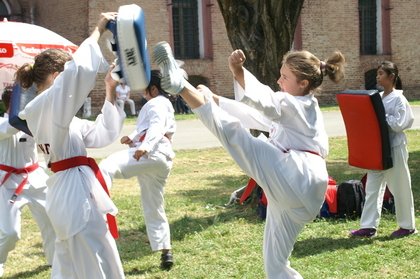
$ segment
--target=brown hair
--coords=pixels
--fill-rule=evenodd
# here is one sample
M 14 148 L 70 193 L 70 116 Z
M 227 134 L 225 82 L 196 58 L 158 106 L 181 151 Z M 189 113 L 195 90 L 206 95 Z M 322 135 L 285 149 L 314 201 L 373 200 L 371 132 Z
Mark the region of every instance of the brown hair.
M 57 72 L 62 72 L 64 69 L 64 65 L 67 61 L 71 60 L 71 55 L 63 50 L 57 49 L 49 49 L 42 52 L 35 57 L 33 66 L 28 63 L 23 64 L 17 71 L 15 76 L 18 83 L 25 89 L 30 88 L 34 82 L 37 86 L 44 83 L 47 79 L 50 74 Z
M 344 78 L 344 67 L 345 59 L 343 55 L 340 51 L 336 51 L 324 62 L 308 51 L 302 50 L 304 51 L 291 51 L 285 54 L 282 63 L 287 65 L 292 72 L 296 75 L 298 81 L 304 80 L 308 80 L 309 83 L 306 94 L 322 85 L 324 73 L 334 82 L 337 83 Z
M 9 86 L 5 87 L 3 92 L 2 95 L 2 100 L 5 106 L 6 110 L 8 110 L 10 105 L 10 103 L 12 92 L 12 86 Z

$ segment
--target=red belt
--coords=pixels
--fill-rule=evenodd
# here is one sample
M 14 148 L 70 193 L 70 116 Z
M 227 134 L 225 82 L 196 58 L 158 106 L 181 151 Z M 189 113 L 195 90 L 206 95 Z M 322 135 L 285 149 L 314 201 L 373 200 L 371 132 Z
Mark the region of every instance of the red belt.
M 57 172 L 84 165 L 85 166 L 89 166 L 95 174 L 96 178 L 100 183 L 106 193 L 110 196 L 106 183 L 98 166 L 96 162 L 93 158 L 82 156 L 78 156 L 51 163 L 51 171 Z M 115 216 L 110 214 L 106 214 L 108 224 L 111 235 L 116 239 L 119 237 L 116 220 Z
M 34 164 L 24 168 L 17 168 L 6 165 L 4 165 L 0 164 L 0 170 L 6 171 L 7 172 L 5 176 L 0 184 L 0 186 L 4 184 L 7 179 L 13 174 L 27 174 L 23 176 L 23 179 L 16 189 L 14 193 L 9 201 L 10 203 L 14 203 L 18 196 L 22 191 L 28 180 L 28 175 L 29 173 L 34 171 L 35 170 L 39 167 L 38 163 Z

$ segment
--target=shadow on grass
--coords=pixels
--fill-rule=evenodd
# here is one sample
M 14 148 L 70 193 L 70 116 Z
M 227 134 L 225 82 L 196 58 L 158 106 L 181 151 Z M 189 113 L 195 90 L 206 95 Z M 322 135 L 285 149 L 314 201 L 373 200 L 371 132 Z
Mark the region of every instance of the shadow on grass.
M 129 268 L 125 267 L 125 275 L 139 276 L 156 272 L 161 269 L 159 268 L 160 260 L 160 252 L 154 252 L 151 250 L 149 242 L 147 238 L 145 225 L 143 224 L 138 228 L 120 231 L 120 237 L 117 244 L 119 251 L 125 251 L 119 254 L 123 262 L 135 262 L 140 264 L 142 262 L 142 258 L 151 256 L 154 257 L 152 265 L 147 265 L 147 268 L 143 269 L 138 267 Z M 237 218 L 243 218 L 247 218 L 247 222 L 262 222 L 256 215 L 254 210 L 252 214 L 248 212 L 250 210 L 238 210 L 230 207 L 226 212 L 218 212 L 213 215 L 205 217 L 195 217 L 185 216 L 173 222 L 170 222 L 171 234 L 171 242 L 180 242 L 190 235 L 204 231 L 210 227 L 221 223 L 229 222 Z M 248 218 L 251 215 L 256 216 Z
M 388 236 L 381 236 L 383 237 L 367 238 L 353 238 L 349 237 L 337 239 L 325 237 L 313 238 L 302 240 L 297 242 L 294 247 L 293 254 L 296 257 L 305 257 L 313 255 L 320 254 L 324 252 L 331 252 L 336 250 L 340 250 L 353 249 L 359 246 L 371 245 L 375 241 L 384 241 L 393 240 Z
M 252 223 L 257 223 L 261 222 L 257 214 L 255 205 L 247 205 L 243 206 L 237 205 L 223 209 L 223 205 L 228 202 L 231 193 L 235 190 L 246 184 L 248 178 L 244 175 L 221 175 L 204 175 L 202 179 L 206 180 L 205 187 L 187 190 L 181 190 L 173 194 L 178 199 L 182 200 L 181 202 L 187 204 L 194 203 L 204 207 L 209 205 L 215 213 L 202 213 L 206 215 L 202 217 L 191 216 L 187 214 L 175 220 L 170 220 L 171 232 L 171 237 L 173 241 L 182 241 L 189 235 L 201 232 L 219 223 L 224 223 L 231 222 L 240 218 Z M 294 249 L 293 255 L 297 257 L 304 257 L 337 250 L 353 249 L 358 246 L 372 245 L 372 241 L 387 241 L 394 240 L 387 236 L 383 236 L 369 239 L 342 238 L 338 239 L 325 237 L 321 237 L 302 240 L 297 242 Z M 118 244 L 120 251 L 125 251 L 121 256 L 123 260 L 140 259 L 153 253 L 151 250 L 145 233 L 146 229 L 144 223 L 137 228 L 129 230 L 121 231 L 121 237 Z M 349 166 L 346 158 L 335 158 L 328 162 L 328 170 L 330 175 L 339 182 L 351 179 L 360 179 L 366 171 L 364 170 Z M 414 199 L 418 202 L 420 199 L 420 175 L 413 171 L 420 163 L 420 151 L 411 151 L 409 162 L 413 180 L 412 182 Z M 125 271 L 130 275 L 141 275 L 154 270 L 155 266 L 148 270 L 142 270 L 135 268 Z M 156 257 L 156 266 L 158 266 L 159 254 Z
M 133 276 L 136 275 L 142 275 L 150 273 L 153 269 L 154 268 L 150 268 L 145 270 L 141 270 L 137 268 L 134 268 L 128 271 L 127 270 L 127 269 L 124 270 L 124 274 L 127 275 Z
M 214 175 L 201 178 L 206 180 L 205 187 L 195 188 L 188 190 L 182 190 L 172 193 L 170 198 L 166 197 L 169 201 L 171 199 L 183 205 L 187 205 L 186 212 L 193 212 L 190 214 L 178 215 L 177 219 L 173 219 L 169 218 L 171 233 L 171 238 L 172 242 L 184 240 L 187 236 L 207 230 L 210 227 L 222 223 L 231 222 L 240 218 L 245 218 L 247 222 L 254 223 L 261 222 L 256 213 L 256 208 L 248 205 L 234 205 L 230 207 L 223 206 L 229 201 L 230 195 L 236 189 L 241 187 L 240 185 L 246 182 L 246 176 L 222 175 Z M 120 237 L 117 241 L 119 251 L 125 251 L 119 254 L 123 262 L 141 262 L 143 257 L 151 257 L 155 264 L 151 265 L 149 269 L 143 269 L 136 267 L 125 269 L 126 275 L 143 275 L 146 273 L 154 272 L 155 268 L 159 268 L 160 253 L 156 253 L 151 250 L 146 231 L 146 227 L 143 220 L 137 224 L 132 223 L 130 228 L 119 231 Z M 194 210 L 188 210 L 191 205 L 199 209 L 196 216 Z M 128 208 L 122 208 L 120 214 L 127 210 L 131 212 L 132 207 Z M 129 220 L 134 220 L 136 213 L 131 216 L 125 216 Z M 138 197 L 134 197 L 133 202 L 137 203 Z M 173 209 L 166 208 L 167 214 Z M 118 199 L 113 202 L 119 203 Z
M 48 265 L 42 265 L 30 271 L 21 272 L 17 273 L 10 277 L 2 277 L 5 278 L 39 278 L 38 275 L 39 274 L 44 272 L 50 269 L 51 267 Z

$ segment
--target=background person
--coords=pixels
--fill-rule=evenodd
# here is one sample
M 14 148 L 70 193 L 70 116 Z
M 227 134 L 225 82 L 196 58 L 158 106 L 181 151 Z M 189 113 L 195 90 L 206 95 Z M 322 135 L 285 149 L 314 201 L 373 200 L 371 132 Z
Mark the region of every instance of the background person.
M 377 83 L 385 90 L 380 92 L 385 110 L 386 120 L 388 126 L 391 148 L 393 167 L 389 169 L 381 171 L 371 170 L 367 171 L 366 193 L 365 201 L 360 222 L 360 229 L 351 231 L 350 235 L 357 237 L 372 237 L 376 235 L 380 220 L 384 194 L 387 185 L 394 198 L 396 218 L 399 228 L 391 234 L 391 237 L 402 237 L 414 234 L 416 233 L 414 203 L 411 185 L 411 178 L 408 166 L 408 159 L 407 138 L 404 131 L 412 126 L 415 117 L 407 100 L 403 94 L 401 78 L 396 64 L 389 61 L 383 61 L 377 70 Z
M 120 82 L 118 86 L 116 88 L 117 99 L 116 101 L 118 106 L 124 111 L 124 107 L 125 103 L 128 103 L 130 108 L 131 115 L 134 116 L 136 115 L 135 104 L 134 100 L 130 99 L 130 95 L 131 91 L 130 87 L 123 82 Z

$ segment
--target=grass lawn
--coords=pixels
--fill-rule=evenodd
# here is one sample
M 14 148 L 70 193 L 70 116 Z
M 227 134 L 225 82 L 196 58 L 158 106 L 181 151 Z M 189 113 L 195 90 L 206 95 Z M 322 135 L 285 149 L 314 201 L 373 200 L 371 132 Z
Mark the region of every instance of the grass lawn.
M 232 278 L 264 278 L 262 255 L 262 243 L 264 224 L 256 215 L 255 207 L 237 205 L 227 208 L 223 206 L 228 200 L 231 193 L 246 183 L 247 178 L 233 162 L 224 150 L 220 148 L 178 151 L 174 166 L 166 188 L 166 208 L 171 227 L 174 255 L 176 263 L 170 272 L 159 270 L 159 254 L 151 252 L 147 240 L 142 210 L 139 203 L 139 189 L 136 179 L 116 180 L 111 192 L 114 201 L 120 210 L 118 220 L 121 237 L 117 242 L 127 278 L 177 278 L 181 279 L 200 278 L 215 278 L 219 279 Z M 348 237 L 349 230 L 359 227 L 359 220 L 336 220 L 318 219 L 307 225 L 299 237 L 291 257 L 291 265 L 307 279 L 332 278 L 420 278 L 420 234 L 402 239 L 392 239 L 388 236 L 397 227 L 394 215 L 383 215 L 377 237 L 373 239 L 353 239 Z M 29 210 L 25 208 L 23 212 L 22 240 L 18 242 L 16 249 L 9 254 L 4 278 L 49 278 L 50 272 L 42 253 L 40 234 L 29 214 Z M 348 166 L 346 139 L 342 137 L 330 139 L 331 152 L 327 160 L 329 174 L 339 182 L 349 179 L 359 179 L 364 174 L 363 170 Z M 413 192 L 416 203 L 416 222 L 420 225 L 420 171 L 420 130 L 410 130 L 408 133 Z

